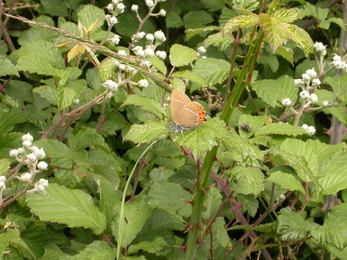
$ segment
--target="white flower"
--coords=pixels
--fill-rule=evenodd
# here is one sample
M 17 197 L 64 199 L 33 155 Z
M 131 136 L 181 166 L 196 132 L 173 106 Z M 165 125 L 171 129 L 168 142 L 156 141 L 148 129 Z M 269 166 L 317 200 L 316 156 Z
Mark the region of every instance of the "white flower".
M 166 59 L 167 55 L 165 51 L 156 51 L 155 53 L 158 57 L 158 58 L 162 60 Z
M 302 99 L 308 99 L 310 97 L 310 93 L 308 91 L 304 90 L 301 92 L 299 93 L 301 94 L 299 94 Z
M 17 157 L 18 153 L 18 151 L 19 150 L 13 149 L 9 151 L 11 152 L 8 154 L 12 157 Z
M 121 37 L 118 35 L 114 35 L 114 36 L 111 41 L 113 42 L 111 43 L 118 44 L 119 42 Z
M 142 87 L 148 87 L 149 83 L 146 79 L 142 79 L 138 81 L 139 86 Z
M 165 15 L 166 17 L 166 11 L 163 9 L 162 8 L 159 12 L 159 15 L 164 17 Z
M 0 176 L 0 182 L 5 182 L 6 181 L 6 177 L 4 176 Z
M 44 187 L 48 187 L 48 180 L 41 178 L 38 182 L 38 184 L 44 186 Z
M 111 2 L 110 5 L 109 3 L 107 7 L 108 11 L 112 12 L 114 10 L 114 6 Z
M 38 150 L 34 151 L 35 156 L 39 159 L 41 159 L 45 158 L 46 155 L 43 149 L 43 148 L 39 149 L 36 149 Z
M 309 126 L 305 129 L 306 131 L 309 135 L 313 135 L 316 131 L 316 130 L 314 126 Z
M 22 136 L 22 141 L 28 141 L 32 142 L 33 140 L 33 138 L 29 133 Z
M 206 52 L 206 48 L 204 46 L 200 46 L 199 48 L 198 46 L 197 52 L 201 54 L 207 53 Z
M 113 92 L 117 91 L 118 89 L 118 84 L 115 82 L 111 80 L 106 80 L 103 84 L 103 86 L 107 89 L 108 89 Z
M 138 9 L 138 5 L 133 4 L 131 7 L 131 10 L 136 12 Z
M 18 178 L 22 181 L 27 182 L 31 182 L 31 177 L 33 176 L 29 173 L 27 172 L 23 174 Z
M 37 160 L 37 156 L 36 158 L 35 154 L 32 153 L 27 155 L 27 159 L 33 162 Z
M 152 58 L 155 54 L 152 48 L 146 48 L 144 52 L 145 58 Z
M 303 73 L 305 74 L 302 74 L 302 78 L 304 82 L 307 82 L 311 80 L 311 78 L 307 73 Z
M 307 73 L 311 79 L 313 79 L 317 77 L 317 74 L 314 69 L 315 68 L 311 69 L 310 69 L 306 71 L 306 75 Z
M 282 100 L 282 104 L 284 107 L 288 107 L 292 105 L 292 101 L 288 98 L 286 98 Z
M 118 19 L 117 18 L 113 16 L 114 17 L 109 18 L 111 19 L 109 20 L 111 25 L 117 24 L 118 23 Z
M 333 61 L 337 61 L 341 60 L 341 57 L 338 55 L 334 54 Z
M 325 100 L 325 101 L 322 102 L 322 106 L 325 107 L 329 106 L 329 102 Z
M 117 52 L 119 55 L 126 56 L 127 56 L 127 54 L 125 50 L 120 50 Z
M 154 2 L 151 0 L 146 0 L 146 5 L 150 8 L 154 6 Z
M 339 60 L 334 60 L 331 64 L 337 69 L 344 69 L 345 65 L 345 63 L 343 61 Z
M 155 39 L 159 42 L 163 42 L 167 39 L 166 38 L 164 34 L 160 29 L 158 32 L 157 30 L 154 34 Z
M 309 100 L 311 100 L 313 102 L 317 102 L 318 100 L 318 98 L 316 94 L 311 94 L 309 98 Z
M 323 53 L 321 52 L 326 52 L 326 46 L 325 46 L 320 42 L 316 42 L 313 47 L 315 47 L 313 48 L 317 51 L 315 52 L 319 52 Z
M 315 86 L 320 86 L 321 82 L 318 78 L 316 78 L 312 80 L 312 85 Z
M 27 140 L 23 142 L 22 145 L 27 148 L 29 148 L 32 144 L 32 142 L 28 140 Z
M 37 164 L 37 168 L 40 170 L 47 170 L 48 166 L 48 164 L 46 162 L 42 161 Z
M 304 85 L 304 83 L 302 79 L 295 79 L 294 82 L 294 87 L 303 87 Z
M 154 41 L 154 35 L 149 33 L 150 34 L 146 34 L 146 40 L 152 42 Z

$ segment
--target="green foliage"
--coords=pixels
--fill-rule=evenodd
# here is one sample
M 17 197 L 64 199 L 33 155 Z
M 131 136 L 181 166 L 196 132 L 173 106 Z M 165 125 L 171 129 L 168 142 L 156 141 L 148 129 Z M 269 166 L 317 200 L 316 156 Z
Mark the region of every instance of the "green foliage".
M 202 0 L 161 2 L 137 1 L 137 7 L 125 0 L 117 5 L 97 0 L 94 5 L 85 0 L 35 1 L 25 4 L 4 4 L 0 69 L 1 81 L 0 91 L 0 210 L 0 253 L 3 259 L 281 259 L 346 259 L 347 234 L 346 203 L 347 178 L 345 134 L 347 93 L 345 57 L 337 47 L 346 45 L 343 35 L 345 12 L 335 8 L 324 8 L 322 3 L 270 1 L 267 6 L 263 0 L 225 1 Z M 193 103 L 198 99 L 206 110 L 207 119 L 196 112 L 196 103 L 183 104 L 179 116 L 194 115 L 201 119 L 195 127 L 185 129 L 175 125 L 170 116 L 170 93 L 173 87 L 189 95 Z M 340 54 L 342 58 L 332 57 L 332 53 Z M 321 47 L 314 43 L 323 39 Z

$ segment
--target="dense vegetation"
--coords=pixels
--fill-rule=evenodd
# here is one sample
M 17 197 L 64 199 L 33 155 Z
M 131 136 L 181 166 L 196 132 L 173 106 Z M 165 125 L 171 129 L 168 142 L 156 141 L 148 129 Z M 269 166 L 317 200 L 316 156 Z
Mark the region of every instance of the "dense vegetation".
M 0 194 L 1 222 L 0 245 L 2 259 L 279 259 L 347 259 L 347 149 L 344 138 L 346 124 L 347 80 L 345 21 L 347 6 L 344 1 L 292 1 L 140 0 L 134 1 L 35 0 L 31 1 L 8 1 L 2 5 L 0 59 Z M 192 103 L 183 96 L 175 104 L 205 110 L 209 113 L 205 122 L 203 112 L 196 123 L 187 117 L 191 111 L 175 109 L 176 120 L 171 119 L 170 94 L 175 88 L 203 106 Z

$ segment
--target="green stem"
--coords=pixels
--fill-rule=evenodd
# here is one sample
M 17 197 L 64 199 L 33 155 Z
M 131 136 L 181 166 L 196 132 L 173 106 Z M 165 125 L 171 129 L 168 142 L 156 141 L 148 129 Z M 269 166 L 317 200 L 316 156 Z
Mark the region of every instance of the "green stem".
M 188 235 L 187 245 L 185 257 L 186 260 L 193 260 L 195 257 L 199 239 L 201 236 L 201 222 L 203 207 L 207 190 L 207 186 L 214 160 L 218 150 L 218 145 L 206 154 L 201 173 L 201 178 L 197 180 L 196 187 L 196 193 L 193 206 L 193 210 L 191 220 L 191 230 Z M 250 43 L 250 47 L 248 51 L 244 65 L 240 75 L 238 78 L 234 88 L 226 103 L 222 112 L 221 119 L 227 124 L 233 111 L 237 104 L 246 85 L 248 85 L 251 81 L 252 72 L 253 72 L 258 54 L 264 35 L 261 31 L 253 43 Z

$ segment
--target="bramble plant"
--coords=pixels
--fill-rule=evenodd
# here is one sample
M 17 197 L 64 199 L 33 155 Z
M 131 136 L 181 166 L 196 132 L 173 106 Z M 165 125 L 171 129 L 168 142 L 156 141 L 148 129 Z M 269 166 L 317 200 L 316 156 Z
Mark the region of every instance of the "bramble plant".
M 311 3 L 307 2 L 257 1 L 217 1 L 213 0 L 165 1 L 153 0 L 71 1 L 35 0 L 28 3 L 12 2 L 2 6 L 1 46 L 0 125 L 1 164 L 0 185 L 1 228 L 0 243 L 2 259 L 214 259 L 346 259 L 347 231 L 347 178 L 345 133 L 347 92 L 346 38 L 345 31 L 346 3 L 341 1 Z M 197 127 L 179 131 L 170 117 L 170 91 L 177 88 L 202 105 L 209 113 L 207 121 Z

